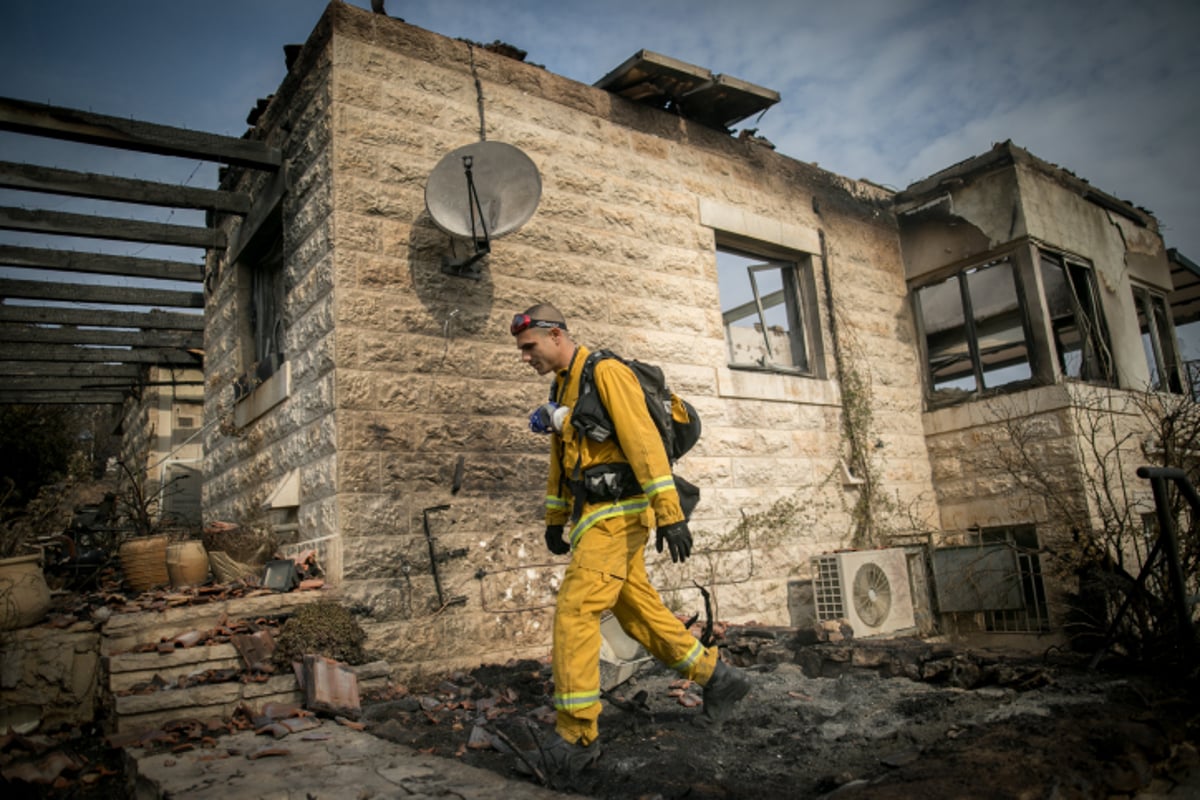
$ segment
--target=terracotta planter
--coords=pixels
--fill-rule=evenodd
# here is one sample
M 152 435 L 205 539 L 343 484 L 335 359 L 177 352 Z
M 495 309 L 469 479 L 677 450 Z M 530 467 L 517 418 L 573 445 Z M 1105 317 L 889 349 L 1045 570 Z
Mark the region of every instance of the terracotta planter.
M 51 606 L 50 590 L 44 578 L 40 561 L 40 554 L 35 553 L 0 560 L 0 630 L 11 630 L 31 626 L 41 621 Z
M 166 552 L 166 565 L 171 585 L 178 588 L 203 584 L 207 581 L 209 572 L 209 558 L 203 543 L 199 541 L 185 541 L 168 545 Z
M 169 583 L 169 576 L 167 570 L 166 555 L 168 540 L 166 535 L 127 540 L 119 547 L 119 557 L 126 584 L 135 591 L 144 591 Z

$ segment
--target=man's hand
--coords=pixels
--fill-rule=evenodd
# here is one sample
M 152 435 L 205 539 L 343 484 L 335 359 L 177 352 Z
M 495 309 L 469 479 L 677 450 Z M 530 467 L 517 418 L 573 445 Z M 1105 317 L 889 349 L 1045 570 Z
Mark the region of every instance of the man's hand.
M 562 555 L 567 554 L 570 550 L 570 544 L 563 538 L 564 530 L 564 526 L 560 525 L 547 525 L 545 533 L 545 541 L 548 548 L 554 555 Z
M 663 550 L 664 538 L 668 545 L 670 554 L 673 562 L 678 563 L 684 562 L 690 555 L 692 547 L 692 537 L 686 522 L 682 521 L 657 528 L 656 549 L 660 554 Z

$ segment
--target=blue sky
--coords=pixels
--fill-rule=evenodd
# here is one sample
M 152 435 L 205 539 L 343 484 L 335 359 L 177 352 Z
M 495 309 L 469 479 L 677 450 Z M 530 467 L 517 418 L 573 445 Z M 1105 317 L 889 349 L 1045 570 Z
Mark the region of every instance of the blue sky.
M 655 51 L 776 90 L 783 99 L 760 119 L 745 121 L 788 155 L 844 175 L 899 188 L 1007 139 L 1160 217 L 1167 245 L 1200 262 L 1200 47 L 1200 2 L 1048 1 L 843 0 L 837 3 L 802 0 L 606 0 L 489 0 L 386 0 L 389 14 L 440 33 L 484 43 L 500 40 L 529 51 L 527 60 L 590 85 L 641 48 Z M 239 136 L 251 106 L 274 90 L 284 75 L 283 44 L 303 42 L 327 4 L 322 0 L 60 0 L 52 4 L 7 0 L 0 14 L 0 95 Z M 206 186 L 215 185 L 215 167 L 111 152 L 103 164 L 90 163 L 92 148 L 70 147 L 3 133 L 0 158 Z M 19 204 L 46 208 L 45 200 L 25 197 Z M 139 246 L 124 244 L 109 248 L 129 254 Z

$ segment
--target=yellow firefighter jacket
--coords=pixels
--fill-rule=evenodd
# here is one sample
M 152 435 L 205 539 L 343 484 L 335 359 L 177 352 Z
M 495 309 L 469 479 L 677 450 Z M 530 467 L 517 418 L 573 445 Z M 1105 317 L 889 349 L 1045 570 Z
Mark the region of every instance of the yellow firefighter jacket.
M 600 443 L 576 434 L 568 415 L 561 434 L 553 433 L 547 490 L 545 518 L 547 525 L 573 525 L 569 537 L 572 547 L 587 529 L 604 519 L 641 514 L 652 508 L 654 525 L 663 526 L 682 521 L 684 516 L 661 438 L 646 408 L 643 392 L 632 371 L 617 359 L 603 359 L 595 365 L 594 378 L 599 395 L 613 423 L 614 436 Z M 595 465 L 628 463 L 644 493 L 619 500 L 585 504 L 578 520 L 570 519 L 575 500 L 571 486 L 575 469 L 585 470 Z M 559 372 L 555 380 L 555 398 L 559 404 L 572 408 L 578 396 L 580 376 L 588 354 L 587 348 L 579 345 L 568 368 Z

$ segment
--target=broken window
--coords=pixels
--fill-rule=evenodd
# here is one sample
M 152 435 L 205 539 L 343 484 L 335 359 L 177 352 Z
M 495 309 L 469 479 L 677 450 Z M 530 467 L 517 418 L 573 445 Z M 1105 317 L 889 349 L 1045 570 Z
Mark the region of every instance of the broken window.
M 1054 253 L 1040 251 L 1041 271 L 1056 357 L 1064 377 L 1090 382 L 1112 384 L 1115 376 L 1111 352 L 1093 271 L 1089 266 Z
M 717 250 L 718 284 L 730 366 L 792 371 L 807 374 L 814 373 L 813 343 L 816 335 L 815 291 L 810 256 L 805 256 L 799 261 L 769 260 L 723 248 Z
M 1005 258 L 983 265 L 966 269 L 939 283 L 921 288 L 916 293 L 917 310 L 924 330 L 929 378 L 933 394 L 953 398 L 1031 380 L 1032 373 L 1024 310 L 1016 274 L 1010 261 Z
M 1182 393 L 1183 386 L 1177 353 L 1175 332 L 1167 310 L 1165 295 L 1146 288 L 1134 286 L 1132 291 L 1150 378 L 1149 391 Z

